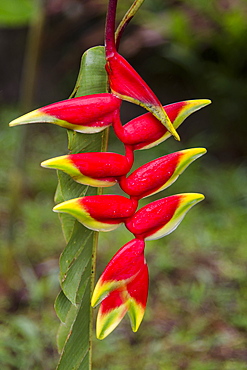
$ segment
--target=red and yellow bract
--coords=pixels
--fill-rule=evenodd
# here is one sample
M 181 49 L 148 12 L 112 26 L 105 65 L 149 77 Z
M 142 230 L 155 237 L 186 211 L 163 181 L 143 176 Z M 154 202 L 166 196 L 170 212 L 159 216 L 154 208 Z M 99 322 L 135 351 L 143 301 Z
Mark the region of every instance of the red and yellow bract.
M 113 123 L 116 110 L 119 110 L 122 101 L 110 93 L 103 93 L 101 94 L 97 94 L 79 97 L 73 99 L 69 99 L 51 104 L 28 113 L 10 122 L 10 126 L 33 123 L 49 123 L 53 124 L 82 133 L 94 133 L 102 131 Z
M 115 229 L 123 223 L 128 218 L 133 215 L 137 207 L 137 201 L 132 199 L 131 200 L 119 195 L 98 195 L 94 196 L 88 196 L 72 199 L 61 203 L 52 208 L 56 212 L 68 213 L 73 216 L 86 227 L 95 231 L 110 231 Z

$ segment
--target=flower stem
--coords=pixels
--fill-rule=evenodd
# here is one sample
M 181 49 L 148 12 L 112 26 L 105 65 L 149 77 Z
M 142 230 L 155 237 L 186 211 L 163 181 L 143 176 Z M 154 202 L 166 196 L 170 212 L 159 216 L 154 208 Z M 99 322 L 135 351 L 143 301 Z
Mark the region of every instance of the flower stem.
M 116 16 L 117 0 L 109 0 L 107 15 L 106 20 L 105 35 L 105 39 L 106 57 L 108 57 L 113 53 L 116 51 L 115 38 L 115 22 Z

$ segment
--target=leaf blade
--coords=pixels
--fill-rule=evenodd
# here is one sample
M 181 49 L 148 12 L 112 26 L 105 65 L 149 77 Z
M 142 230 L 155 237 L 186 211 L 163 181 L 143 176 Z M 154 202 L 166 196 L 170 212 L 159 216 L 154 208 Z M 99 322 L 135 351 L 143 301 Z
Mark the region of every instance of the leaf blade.
M 59 294 L 56 301 L 55 308 L 59 318 L 62 322 L 58 331 L 57 340 L 58 345 L 61 355 L 57 369 L 59 370 L 76 369 L 85 370 L 91 368 L 91 346 L 92 310 L 90 304 L 94 276 L 97 233 L 87 229 L 72 217 L 61 213 L 60 218 L 67 245 L 60 257 L 60 277 L 62 290 Z M 101 46 L 88 49 L 82 56 L 81 65 L 76 85 L 71 97 L 107 92 L 107 76 L 105 70 L 105 54 L 104 47 Z M 68 130 L 68 148 L 71 153 L 98 151 L 104 150 L 107 142 L 108 131 L 87 135 Z M 55 199 L 58 203 L 74 198 L 87 195 L 96 195 L 97 189 L 76 183 L 66 174 L 58 170 L 58 177 L 59 181 Z

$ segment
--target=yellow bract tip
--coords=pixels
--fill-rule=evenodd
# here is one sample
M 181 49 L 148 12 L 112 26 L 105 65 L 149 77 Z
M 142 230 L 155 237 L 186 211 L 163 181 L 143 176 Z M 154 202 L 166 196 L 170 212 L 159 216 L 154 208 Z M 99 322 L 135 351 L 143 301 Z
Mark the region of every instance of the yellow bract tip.
M 11 127 L 18 125 L 33 123 L 38 122 L 46 122 L 47 120 L 47 115 L 46 115 L 38 110 L 39 109 L 37 109 L 33 111 L 21 116 L 16 119 L 11 121 L 9 124 L 10 128 Z
M 76 198 L 60 203 L 53 207 L 53 211 L 56 212 L 67 212 L 71 214 L 77 213 L 77 210 L 81 210 L 81 212 L 83 211 L 83 207 L 78 204 L 78 199 L 80 198 Z
M 46 160 L 41 163 L 41 166 L 45 168 L 53 168 L 57 169 L 66 170 L 67 166 L 70 162 L 67 155 L 62 156 L 58 157 L 57 157 Z

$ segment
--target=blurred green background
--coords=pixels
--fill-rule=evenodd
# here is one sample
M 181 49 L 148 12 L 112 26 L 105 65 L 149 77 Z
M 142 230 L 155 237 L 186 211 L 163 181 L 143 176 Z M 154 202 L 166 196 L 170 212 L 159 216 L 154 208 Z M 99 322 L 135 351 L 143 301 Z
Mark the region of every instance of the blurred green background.
M 172 187 L 148 200 L 181 192 L 203 192 L 207 199 L 192 210 L 174 233 L 160 240 L 147 243 L 146 253 L 150 274 L 150 286 L 147 312 L 138 333 L 132 334 L 127 318 L 105 341 L 94 341 L 94 370 L 172 370 L 177 369 L 200 370 L 246 370 L 247 356 L 247 278 L 246 274 L 247 260 L 247 200 L 246 143 L 247 125 L 245 121 L 247 106 L 247 2 L 243 0 L 147 0 L 127 29 L 121 44 L 121 52 L 150 85 L 164 104 L 186 99 L 209 98 L 214 103 L 190 117 L 178 130 L 182 139 L 180 143 L 171 139 L 152 149 L 136 153 L 135 167 L 170 152 L 191 147 L 206 146 L 208 154 L 193 164 Z M 89 47 L 103 43 L 104 23 L 106 0 L 49 0 L 45 2 L 30 0 L 2 0 L 0 4 L 0 145 L 1 149 L 0 176 L 0 370 L 31 369 L 53 370 L 58 359 L 55 342 L 59 322 L 52 307 L 58 290 L 58 258 L 65 245 L 57 215 L 52 212 L 54 194 L 56 187 L 56 173 L 39 167 L 41 161 L 67 152 L 67 139 L 65 130 L 47 125 L 37 125 L 8 129 L 8 121 L 30 110 L 68 97 L 75 83 L 82 53 Z M 131 234 L 122 227 L 114 232 L 101 235 L 98 251 L 97 270 L 99 275 L 117 249 L 131 238 Z M 122 112 L 123 122 L 143 112 L 141 108 L 126 104 Z M 111 132 L 110 149 L 120 153 L 124 149 Z M 133 1 L 119 1 L 119 18 Z M 110 191 L 119 191 L 117 186 Z

